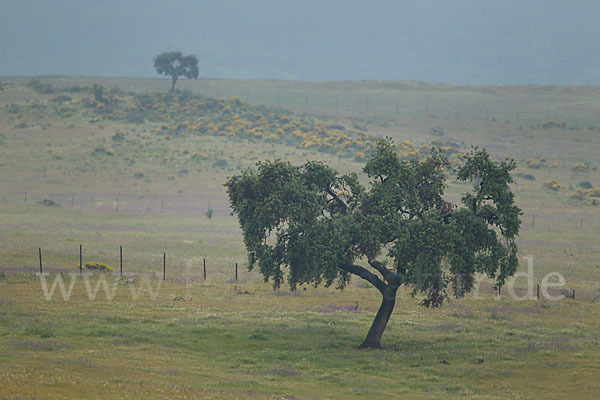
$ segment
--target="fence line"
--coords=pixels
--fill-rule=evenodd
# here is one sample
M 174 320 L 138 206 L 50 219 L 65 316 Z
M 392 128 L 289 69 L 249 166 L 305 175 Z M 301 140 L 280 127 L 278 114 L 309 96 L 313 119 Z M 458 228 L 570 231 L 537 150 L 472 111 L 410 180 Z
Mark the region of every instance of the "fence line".
M 83 246 L 79 244 L 79 273 L 82 274 L 84 268 L 89 272 L 105 272 L 108 270 L 100 270 L 96 271 L 93 269 L 87 267 L 88 264 L 83 262 Z M 239 278 L 239 262 L 230 262 L 231 270 L 231 280 L 237 282 Z M 123 276 L 123 247 L 122 244 L 119 248 L 119 256 L 120 266 L 119 271 L 109 271 L 115 274 L 119 274 L 119 276 Z M 162 256 L 162 280 L 166 280 L 167 264 L 167 252 L 163 252 Z M 203 276 L 203 281 L 207 281 L 207 271 L 208 271 L 206 258 L 202 258 L 202 272 L 197 274 Z M 39 272 L 40 274 L 44 273 L 44 269 L 42 260 L 42 247 L 38 248 L 39 264 Z M 63 271 L 65 268 L 50 268 L 51 271 Z M 29 270 L 28 266 L 21 269 Z
M 576 288 L 572 287 L 558 290 L 565 299 L 576 300 Z M 238 262 L 234 262 L 236 264 L 230 263 L 235 266 L 232 270 L 232 279 L 225 281 L 228 283 L 238 282 Z M 163 252 L 162 275 L 162 280 L 166 281 L 167 252 Z M 516 288 L 511 288 L 509 285 L 509 294 L 511 289 L 516 295 L 521 297 L 526 293 L 527 289 L 522 287 Z M 497 287 L 492 284 L 491 289 L 495 298 L 499 299 L 502 295 L 501 287 Z M 526 300 L 541 300 L 540 291 L 541 286 L 538 282 L 536 285 L 534 297 Z M 203 281 L 207 282 L 207 262 L 206 258 L 202 258 Z M 39 274 L 48 276 L 48 273 L 44 274 L 42 266 L 42 248 L 39 248 L 39 255 L 40 267 Z M 82 273 L 82 266 L 87 265 L 82 263 L 82 245 L 79 245 L 80 265 L 80 276 Z M 121 269 L 119 275 L 121 278 L 123 274 L 122 263 L 122 246 L 120 246 Z M 592 303 L 600 302 L 600 296 L 596 295 L 591 297 Z M 107 272 L 104 270 L 92 270 L 88 272 Z M 54 269 L 54 271 L 60 273 L 64 271 L 63 269 Z M 477 290 L 475 296 L 475 298 L 479 298 L 479 291 Z M 185 281 L 189 282 L 189 276 L 185 276 Z M 112 273 L 117 276 L 117 271 Z
M 178 81 L 178 88 L 209 97 L 224 98 L 236 97 L 251 103 L 292 109 L 315 114 L 334 113 L 348 113 L 358 116 L 381 116 L 411 118 L 434 117 L 440 120 L 473 121 L 540 125 L 549 120 L 565 123 L 567 129 L 580 129 L 599 124 L 596 107 L 592 102 L 585 103 L 581 101 L 598 92 L 593 87 L 579 93 L 556 87 L 545 88 L 539 87 L 471 87 L 447 86 L 415 82 L 356 82 L 351 86 L 341 82 L 313 82 L 261 81 L 261 89 L 256 89 L 256 82 L 237 81 L 222 79 L 199 79 Z M 99 83 L 110 89 L 115 88 L 131 93 L 139 93 L 151 91 L 168 92 L 171 84 L 170 79 L 136 79 L 68 77 L 64 78 L 41 78 L 57 87 L 80 85 L 89 86 L 94 83 Z M 26 82 L 31 78 L 14 78 L 16 82 Z M 556 95 L 556 101 L 548 100 L 549 95 Z M 566 98 L 557 98 L 559 94 Z
M 29 191 L 4 194 L 0 194 L 0 199 L 5 202 L 10 199 L 12 203 L 37 204 L 52 206 L 58 206 L 68 209 L 76 209 L 121 212 L 191 213 L 204 214 L 210 209 L 213 216 L 231 216 L 232 211 L 227 203 L 215 203 L 213 197 L 204 196 L 194 196 L 146 194 L 102 193 L 94 193 L 86 192 L 76 193 L 70 192 L 66 193 L 58 192 L 34 192 Z
M 26 191 L 0 195 L 0 202 L 16 204 L 39 204 L 51 206 L 56 205 L 66 209 L 122 212 L 143 213 L 182 213 L 206 215 L 208 210 L 212 210 L 211 217 L 229 217 L 233 216 L 232 210 L 227 203 L 215 203 L 215 197 L 191 195 L 186 196 L 174 194 L 170 195 L 113 193 L 95 193 L 85 192 L 81 193 L 37 192 Z M 579 230 L 596 229 L 596 208 L 580 205 L 569 223 Z M 544 215 L 538 215 L 534 212 L 526 212 L 521 217 L 521 228 L 526 229 L 546 229 L 550 226 L 544 223 Z M 564 228 L 564 223 L 554 221 L 553 226 L 559 226 Z

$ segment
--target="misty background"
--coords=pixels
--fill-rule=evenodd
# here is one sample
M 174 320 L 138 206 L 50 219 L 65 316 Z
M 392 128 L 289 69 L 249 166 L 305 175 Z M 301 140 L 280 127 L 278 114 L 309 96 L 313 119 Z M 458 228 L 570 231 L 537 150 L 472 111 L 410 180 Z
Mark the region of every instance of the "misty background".
M 453 1 L 433 0 L 397 1 L 389 0 L 228 0 L 213 1 L 187 0 L 95 0 L 1 0 L 0 5 L 0 75 L 63 75 L 156 77 L 151 61 L 158 53 L 175 50 L 198 56 L 201 77 L 216 78 L 310 80 L 412 80 L 458 84 L 545 84 L 600 85 L 600 2 L 593 0 L 560 1 L 552 0 L 461 0 Z

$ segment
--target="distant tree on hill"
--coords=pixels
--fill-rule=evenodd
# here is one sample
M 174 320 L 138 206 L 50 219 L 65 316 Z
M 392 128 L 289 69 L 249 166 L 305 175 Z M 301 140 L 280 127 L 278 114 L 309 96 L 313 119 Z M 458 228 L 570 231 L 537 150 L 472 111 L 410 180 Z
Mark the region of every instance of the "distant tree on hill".
M 513 160 L 492 161 L 485 150 L 472 150 L 457 173 L 457 180 L 475 182 L 473 190 L 464 194 L 460 208 L 443 200 L 448 160 L 436 151 L 423 160 L 401 161 L 391 140 L 378 142 L 376 152 L 363 169 L 370 181 L 368 189 L 361 184 L 356 174 L 340 175 L 322 162 L 310 161 L 299 167 L 284 161 L 260 162 L 255 170 L 247 170 L 230 178 L 226 184 L 231 205 L 240 222 L 251 269 L 257 264 L 265 280 L 272 280 L 275 289 L 286 279 L 293 290 L 299 284 L 345 287 L 353 274 L 367 281 L 379 290 L 382 296 L 381 306 L 361 347 L 379 348 L 382 335 L 394 308 L 398 288 L 404 285 L 428 295 L 421 304 L 437 308 L 447 298 L 446 289 L 450 289 L 459 298 L 474 287 L 476 273 L 483 273 L 495 279 L 497 287 L 503 286 L 506 278 L 514 274 L 518 264 L 515 239 L 520 227 L 520 210 L 514 203 L 514 196 L 509 187 L 512 180 L 510 173 L 516 166 Z
M 167 52 L 160 54 L 154 58 L 154 67 L 159 74 L 171 77 L 172 81 L 170 92 L 174 92 L 176 83 L 179 77 L 182 76 L 189 79 L 196 79 L 199 73 L 198 66 L 198 58 L 194 55 L 183 56 L 181 52 L 177 51 L 178 52 Z

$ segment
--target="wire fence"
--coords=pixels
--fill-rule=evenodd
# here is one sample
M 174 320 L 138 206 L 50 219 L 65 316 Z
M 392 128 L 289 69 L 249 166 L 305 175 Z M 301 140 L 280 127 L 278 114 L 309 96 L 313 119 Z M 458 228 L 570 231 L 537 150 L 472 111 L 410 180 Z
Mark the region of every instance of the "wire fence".
M 178 89 L 186 90 L 209 97 L 222 98 L 236 97 L 251 103 L 286 108 L 315 115 L 338 115 L 362 117 L 430 118 L 432 123 L 436 120 L 475 121 L 494 123 L 529 124 L 542 127 L 546 122 L 556 122 L 550 126 L 568 129 L 600 129 L 597 107 L 589 98 L 600 94 L 598 88 L 554 87 L 460 87 L 414 82 L 297 82 L 270 80 L 266 81 L 211 79 L 178 81 Z M 170 89 L 171 79 L 59 77 L 42 78 L 57 87 L 79 85 L 85 87 L 97 82 L 108 88 L 115 88 L 132 93 L 153 91 L 166 92 Z M 29 78 L 13 78 L 14 81 L 26 83 Z
M 138 272 L 127 271 L 122 258 L 123 251 L 121 246 L 121 261 L 119 270 L 114 271 L 98 269 L 97 266 L 90 269 L 88 263 L 84 261 L 82 245 L 78 253 L 80 258 L 78 270 L 45 265 L 42 248 L 38 248 L 39 266 L 5 267 L 0 267 L 0 279 L 5 279 L 8 275 L 17 276 L 25 274 L 31 277 L 39 275 L 47 301 L 51 299 L 47 295 L 49 283 L 53 292 L 58 282 L 64 297 L 65 287 L 63 278 L 70 277 L 71 287 L 78 276 L 82 276 L 89 293 L 90 289 L 89 278 L 94 272 L 98 279 L 94 293 L 99 292 L 100 281 L 104 282 L 104 291 L 109 294 L 108 285 L 112 282 L 106 280 L 105 275 L 114 275 L 112 285 L 120 285 L 123 279 L 126 284 L 139 284 L 148 286 L 147 280 L 164 281 L 175 284 L 187 285 L 205 282 L 236 284 L 246 284 L 250 282 L 255 282 L 261 277 L 257 272 L 247 272 L 247 264 L 238 262 L 225 266 L 216 266 L 205 258 L 201 259 L 197 257 L 190 260 L 184 273 L 172 274 L 166 252 L 161 257 L 163 263 L 155 265 L 154 271 Z M 600 303 L 600 288 L 587 285 L 578 287 L 571 285 L 558 285 L 547 283 L 545 278 L 541 284 L 530 281 L 520 282 L 516 285 L 509 278 L 507 286 L 499 288 L 493 286 L 491 282 L 482 281 L 478 283 L 473 291 L 467 294 L 467 298 L 478 300 L 493 299 L 497 300 L 534 301 L 578 301 L 588 303 Z M 359 279 L 355 279 L 355 286 L 364 287 L 369 285 Z M 254 294 L 237 287 L 235 287 L 237 294 Z M 403 288 L 407 292 L 411 290 L 408 286 Z M 148 287 L 152 292 L 152 286 Z M 152 298 L 156 296 L 151 293 Z
M 141 213 L 176 213 L 205 214 L 209 211 L 211 216 L 217 217 L 232 216 L 232 211 L 227 203 L 216 201 L 213 196 L 170 194 L 144 194 L 108 192 L 97 193 L 91 192 L 56 192 L 25 191 L 0 194 L 0 201 L 6 204 L 22 204 L 54 206 L 66 209 L 122 212 Z
M 147 243 L 130 243 L 126 249 L 124 258 L 118 246 L 109 250 L 84 246 L 78 255 L 76 243 L 62 243 L 57 247 L 52 247 L 57 234 L 49 238 L 41 236 L 39 228 L 34 237 L 41 237 L 42 243 L 20 245 L 20 252 L 26 251 L 28 256 L 19 256 L 25 267 L 3 267 L 5 271 L 28 273 L 39 272 L 40 268 L 46 273 L 73 272 L 78 265 L 82 268 L 88 260 L 107 261 L 116 273 L 150 274 L 155 279 L 178 281 L 189 279 L 194 282 L 234 282 L 261 279 L 257 271 L 247 272 L 247 262 L 230 258 L 231 253 L 215 257 L 209 255 L 220 245 L 215 243 L 231 236 L 231 231 L 222 229 L 216 237 L 214 228 L 208 227 L 193 230 L 194 235 L 214 236 L 211 243 L 203 244 L 194 256 L 187 250 L 180 254 L 174 248 L 171 253 L 160 251 L 150 254 Z M 576 279 L 566 275 L 568 281 L 597 281 L 583 268 L 593 269 L 600 268 L 600 242 L 595 240 L 595 232 L 600 231 L 600 219 L 594 207 L 579 207 L 566 212 L 552 214 L 552 210 L 530 210 L 521 216 L 521 232 L 538 231 L 531 235 L 519 238 L 519 247 L 525 251 L 533 253 L 546 273 L 551 268 L 557 268 L 555 260 L 548 259 L 558 254 L 564 262 L 577 268 Z M 212 198 L 179 194 L 162 195 L 123 193 L 92 193 L 22 192 L 0 194 L 0 202 L 7 204 L 23 204 L 41 207 L 80 210 L 92 212 L 105 212 L 124 213 L 205 215 L 208 210 L 213 210 L 212 218 L 231 218 L 231 227 L 238 227 L 229 206 Z M 600 301 L 600 290 L 581 287 L 576 297 L 594 302 Z M 14 227 L 9 224 L 3 224 L 1 231 L 7 232 Z M 173 231 L 186 232 L 187 227 L 173 226 Z M 37 250 L 41 252 L 42 266 L 35 265 L 38 257 Z M 161 227 L 143 227 L 142 232 L 153 231 Z M 90 235 L 83 243 L 92 243 L 94 239 Z M 15 225 L 14 229 L 27 232 L 24 227 Z M 114 238 L 104 244 L 97 243 L 101 246 L 114 242 Z M 109 228 L 120 232 L 121 226 Z M 137 245 L 141 246 L 139 250 L 133 249 Z M 518 287 L 517 292 L 521 293 L 523 289 Z M 560 268 L 565 274 L 568 269 Z M 548 249 L 554 249 L 547 256 Z M 565 237 L 562 232 L 570 232 Z M 166 230 L 171 233 L 171 226 Z M 543 264 L 555 265 L 550 267 Z
M 45 253 L 42 248 L 38 248 L 37 255 L 38 266 L 27 266 L 8 268 L 3 266 L 2 271 L 33 273 L 92 273 L 96 272 L 105 273 L 110 273 L 120 276 L 130 276 L 142 274 L 149 274 L 155 278 L 175 282 L 198 282 L 202 281 L 225 282 L 231 283 L 240 281 L 246 281 L 250 278 L 257 278 L 259 274 L 248 271 L 248 262 L 229 262 L 224 263 L 220 260 L 210 260 L 204 257 L 189 257 L 183 266 L 180 260 L 173 261 L 166 251 L 161 254 L 160 261 L 146 266 L 145 271 L 135 267 L 124 253 L 123 246 L 119 246 L 119 261 L 111 267 L 101 263 L 87 260 L 87 248 L 79 244 L 79 263 L 77 269 L 63 267 L 47 263 L 44 256 Z

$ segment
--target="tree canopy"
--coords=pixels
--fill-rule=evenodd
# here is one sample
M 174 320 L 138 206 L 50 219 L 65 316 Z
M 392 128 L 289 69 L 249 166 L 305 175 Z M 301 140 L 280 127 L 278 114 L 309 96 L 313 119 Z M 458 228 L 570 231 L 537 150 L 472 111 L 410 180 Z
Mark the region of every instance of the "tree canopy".
M 181 75 L 189 79 L 193 79 L 197 78 L 199 73 L 198 66 L 198 58 L 194 55 L 183 56 L 179 50 L 175 52 L 167 52 L 160 54 L 154 58 L 154 67 L 159 74 L 171 77 L 172 81 L 170 92 L 174 91 L 177 80 Z
M 298 167 L 281 160 L 259 162 L 256 169 L 248 169 L 228 179 L 226 185 L 232 209 L 238 217 L 249 256 L 249 269 L 258 267 L 265 280 L 277 288 L 286 280 L 293 291 L 300 284 L 346 287 L 354 274 L 369 282 L 382 293 L 382 304 L 361 347 L 380 347 L 382 335 L 395 305 L 397 289 L 403 285 L 411 287 L 414 293 L 426 293 L 425 305 L 440 306 L 449 291 L 456 297 L 462 297 L 474 287 L 476 273 L 482 273 L 494 279 L 497 287 L 502 286 L 507 278 L 515 273 L 518 264 L 516 238 L 520 225 L 520 210 L 514 203 L 514 195 L 508 185 L 513 182 L 509 172 L 517 166 L 513 160 L 493 161 L 485 150 L 474 148 L 466 157 L 456 176 L 459 181 L 474 182 L 473 189 L 463 195 L 460 207 L 443 200 L 449 161 L 435 149 L 423 160 L 401 161 L 392 140 L 379 140 L 375 153 L 362 170 L 368 176 L 368 188 L 362 185 L 356 173 L 341 175 L 323 163 L 312 160 Z

